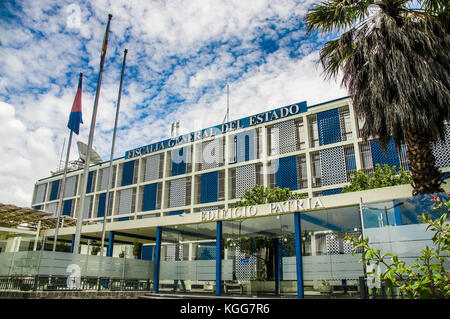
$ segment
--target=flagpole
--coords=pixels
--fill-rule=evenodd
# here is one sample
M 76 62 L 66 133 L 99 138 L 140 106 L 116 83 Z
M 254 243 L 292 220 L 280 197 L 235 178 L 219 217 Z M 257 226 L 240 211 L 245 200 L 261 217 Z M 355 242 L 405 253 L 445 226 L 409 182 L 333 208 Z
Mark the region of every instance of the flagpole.
M 106 211 L 103 218 L 102 235 L 100 252 L 100 256 L 103 256 L 103 252 L 105 239 L 106 224 L 107 220 L 106 217 L 109 210 L 109 193 L 112 186 L 112 179 L 113 169 L 112 167 L 114 152 L 115 143 L 118 121 L 120 105 L 122 90 L 126 58 L 128 50 L 125 48 L 124 53 L 121 76 L 117 104 L 115 117 L 115 121 L 112 140 L 111 152 L 109 166 L 109 173 L 107 186 L 106 199 Z
M 86 187 L 88 176 L 89 171 L 91 150 L 92 148 L 96 121 L 96 117 L 98 106 L 98 102 L 100 93 L 101 83 L 103 68 L 104 57 L 106 53 L 106 49 L 105 45 L 107 41 L 109 31 L 110 23 L 112 16 L 113 15 L 109 14 L 108 19 L 102 50 L 100 68 L 97 85 L 97 87 L 92 116 L 86 157 L 81 186 L 80 200 L 77 206 L 76 218 L 77 218 L 75 237 L 73 251 L 76 255 L 79 253 L 81 234 L 81 232 L 84 202 L 86 194 Z
M 61 193 L 60 191 L 58 206 L 57 211 L 57 221 L 53 245 L 53 253 L 56 249 L 56 246 L 60 221 L 60 216 L 62 215 L 63 205 L 63 201 L 65 190 L 66 179 L 68 163 L 69 158 L 72 139 L 73 135 L 73 131 L 71 130 L 70 130 L 69 140 L 64 169 L 63 179 L 62 180 L 62 184 L 60 188 Z
M 57 222 L 55 231 L 55 235 L 53 245 L 53 253 L 56 249 L 56 246 L 58 235 L 59 230 L 60 218 L 62 216 L 63 206 L 63 200 L 65 191 L 66 181 L 67 172 L 68 168 L 68 164 L 70 153 L 73 134 L 73 130 L 71 128 L 69 137 L 68 146 L 65 163 L 64 168 L 64 173 L 63 175 L 62 184 L 60 188 L 61 192 L 59 198 L 59 200 L 57 210 Z M 80 85 L 83 76 L 82 72 L 81 74 L 80 72 L 78 85 Z M 78 90 L 77 93 L 78 95 Z

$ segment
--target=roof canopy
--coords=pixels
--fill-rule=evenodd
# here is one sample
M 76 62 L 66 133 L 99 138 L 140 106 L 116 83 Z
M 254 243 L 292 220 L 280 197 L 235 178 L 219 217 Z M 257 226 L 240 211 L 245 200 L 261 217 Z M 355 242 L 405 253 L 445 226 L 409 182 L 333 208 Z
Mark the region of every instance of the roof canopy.
M 11 228 L 16 227 L 22 224 L 32 224 L 37 225 L 40 220 L 41 222 L 41 229 L 49 229 L 56 228 L 57 219 L 52 213 L 34 209 L 30 208 L 18 207 L 19 206 L 4 204 L 0 203 L 0 226 Z M 68 216 L 61 216 L 60 227 L 76 226 L 76 219 Z M 84 222 L 85 225 L 88 222 Z

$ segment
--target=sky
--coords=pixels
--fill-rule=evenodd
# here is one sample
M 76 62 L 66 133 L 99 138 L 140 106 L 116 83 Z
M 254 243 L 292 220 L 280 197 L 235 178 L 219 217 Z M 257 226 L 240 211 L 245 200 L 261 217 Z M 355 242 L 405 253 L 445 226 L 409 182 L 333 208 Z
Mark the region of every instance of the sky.
M 304 14 L 316 1 L 276 0 L 226 0 L 179 0 L 173 1 L 139 0 L 52 1 L 48 0 L 18 1 L 1 0 L 0 6 L 0 203 L 30 207 L 35 182 L 50 175 L 59 164 L 64 140 L 67 146 L 69 134 L 67 123 L 77 88 L 79 73 L 83 73 L 82 123 L 79 135 L 74 135 L 70 160 L 79 158 L 76 142 L 81 140 L 87 144 L 99 69 L 101 47 L 109 12 L 112 16 L 93 143 L 96 150 L 105 161 L 109 159 L 124 49 L 128 50 L 114 158 L 123 157 L 126 151 L 170 137 L 170 124 L 176 120 L 180 121 L 180 135 L 222 123 L 226 112 L 227 96 L 226 86 L 229 85 L 230 121 L 257 113 L 306 100 L 311 105 L 346 96 L 348 91 L 340 85 L 340 79 L 325 79 L 319 60 L 319 51 L 326 41 L 333 39 L 337 35 L 307 34 L 303 21 Z

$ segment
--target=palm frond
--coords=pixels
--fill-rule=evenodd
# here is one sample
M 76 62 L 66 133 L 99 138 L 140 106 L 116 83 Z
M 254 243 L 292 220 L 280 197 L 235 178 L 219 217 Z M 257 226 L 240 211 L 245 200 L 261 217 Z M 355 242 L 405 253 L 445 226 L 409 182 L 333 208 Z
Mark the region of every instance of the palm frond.
M 375 2 L 372 0 L 361 1 L 351 0 L 327 0 L 312 8 L 305 16 L 304 20 L 308 28 L 308 32 L 316 30 L 323 32 L 341 31 L 346 29 L 355 23 L 363 21 L 367 13 L 367 7 Z
M 324 70 L 325 77 L 329 79 L 337 76 L 340 68 L 351 55 L 353 51 L 353 36 L 354 30 L 352 29 L 345 33 L 338 39 L 327 42 L 321 50 L 320 53 L 320 60 Z
M 353 104 L 356 114 L 366 119 L 363 131 L 364 137 L 375 136 L 380 136 L 380 143 L 386 144 L 391 135 L 398 145 L 402 139 L 404 130 L 412 130 L 426 134 L 435 139 L 442 138 L 444 120 L 449 118 L 450 93 L 450 73 L 448 67 L 450 59 L 450 36 L 443 31 L 438 32 L 440 25 L 430 26 L 427 21 L 406 21 L 404 27 L 399 27 L 393 18 L 383 14 L 379 27 L 368 33 L 366 26 L 355 34 L 353 42 L 354 48 L 351 56 L 347 58 L 342 67 L 344 83 L 353 97 Z

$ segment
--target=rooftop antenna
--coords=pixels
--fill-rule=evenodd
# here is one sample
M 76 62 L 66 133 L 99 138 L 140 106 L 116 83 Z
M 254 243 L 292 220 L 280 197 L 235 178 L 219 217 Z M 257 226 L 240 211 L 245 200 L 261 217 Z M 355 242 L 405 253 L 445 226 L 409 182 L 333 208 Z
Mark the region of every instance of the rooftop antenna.
M 64 138 L 63 144 L 62 148 L 61 153 L 59 164 L 57 167 L 57 171 L 60 171 L 62 166 L 63 160 L 63 154 L 65 146 L 65 141 L 66 139 Z
M 180 122 L 178 121 L 174 122 L 172 122 L 171 125 L 171 130 L 170 137 L 175 137 L 179 135 Z
M 77 141 L 77 144 L 79 155 L 81 162 L 85 163 L 86 161 L 88 146 L 88 145 L 80 141 Z M 103 161 L 100 155 L 95 151 L 94 147 L 91 148 L 91 153 L 90 158 L 91 156 L 90 162 L 93 164 L 97 164 L 103 162 Z
M 228 122 L 229 122 L 229 86 L 227 83 L 227 109 L 226 114 L 224 118 L 223 123 Z

